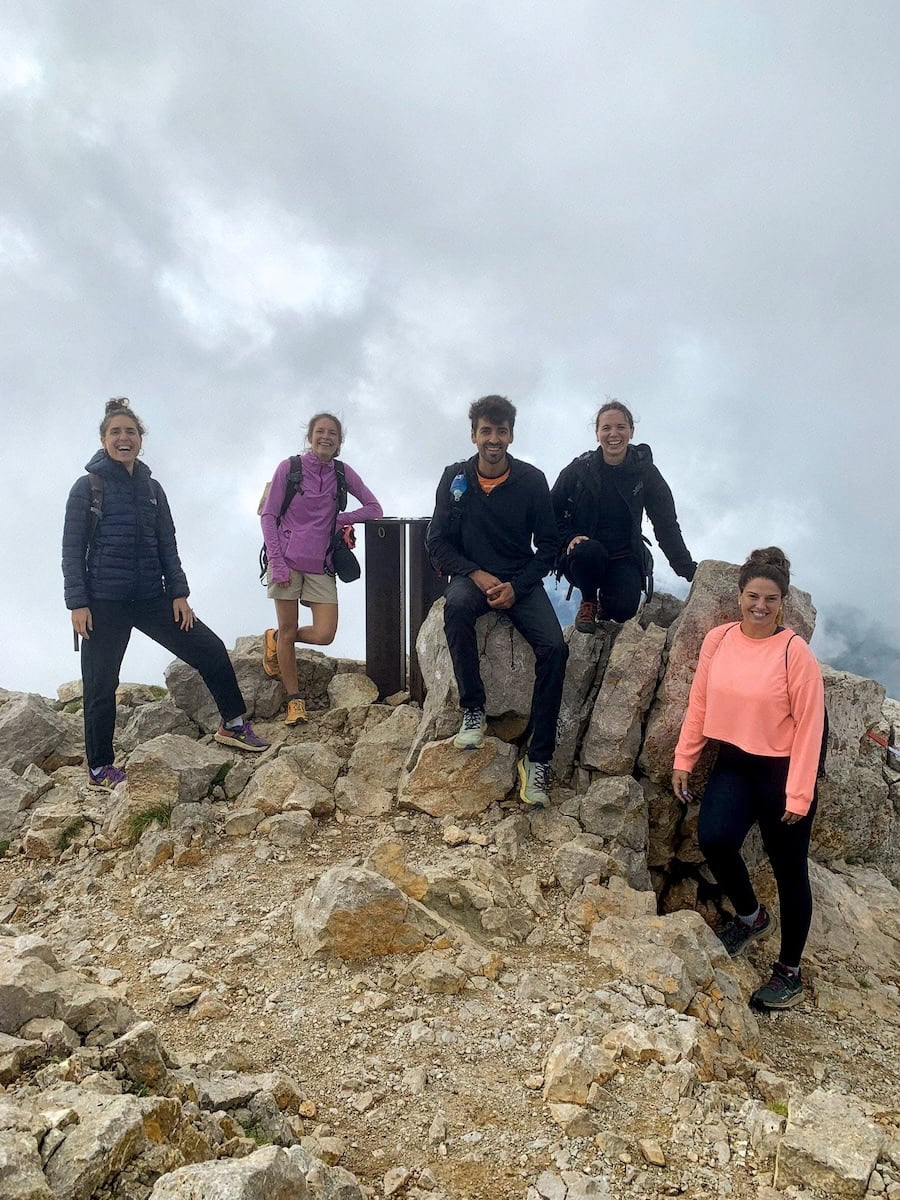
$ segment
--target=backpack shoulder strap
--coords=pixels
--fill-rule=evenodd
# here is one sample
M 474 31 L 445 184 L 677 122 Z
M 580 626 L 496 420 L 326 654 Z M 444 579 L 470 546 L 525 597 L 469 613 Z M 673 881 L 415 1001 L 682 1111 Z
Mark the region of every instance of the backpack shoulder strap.
M 829 736 L 829 720 L 827 706 L 823 713 L 823 729 L 818 762 L 817 769 L 817 779 L 821 779 L 826 776 L 825 765 L 827 756 Z M 795 631 L 788 640 L 785 647 L 785 670 L 787 675 L 788 669 L 788 652 L 791 643 L 798 635 Z
M 785 665 L 785 670 L 787 673 L 788 667 L 788 658 L 789 648 L 791 643 L 798 635 L 795 631 L 787 641 L 785 645 L 785 653 L 784 657 Z
M 303 472 L 302 459 L 300 455 L 292 455 L 290 459 L 290 470 L 286 481 L 285 492 L 277 519 L 279 524 L 297 493 L 303 495 Z
M 95 472 L 88 472 L 88 478 L 90 485 L 91 500 L 90 505 L 90 522 L 86 550 L 89 550 L 94 540 L 99 522 L 102 517 L 103 501 L 103 478 Z
M 344 463 L 340 460 L 336 458 L 334 461 L 337 485 L 337 513 L 343 512 L 346 509 L 348 500 L 348 493 Z

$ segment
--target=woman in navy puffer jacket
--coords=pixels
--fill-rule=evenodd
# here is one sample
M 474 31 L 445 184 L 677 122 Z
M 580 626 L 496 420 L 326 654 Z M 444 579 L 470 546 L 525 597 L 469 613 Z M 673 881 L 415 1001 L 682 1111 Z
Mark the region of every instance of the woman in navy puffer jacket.
M 175 530 L 165 493 L 139 458 L 145 429 L 125 398 L 108 401 L 100 428 L 101 448 L 86 465 L 87 474 L 73 484 L 66 507 L 62 560 L 66 603 L 76 635 L 82 637 L 81 656 L 86 754 L 91 785 L 109 787 L 126 780 L 125 772 L 114 766 L 115 693 L 121 664 L 133 628 L 139 629 L 202 674 L 223 718 L 214 740 L 230 746 L 261 753 L 268 745 L 243 718 L 246 707 L 223 642 L 196 617 L 188 602 L 189 588 L 178 554 Z

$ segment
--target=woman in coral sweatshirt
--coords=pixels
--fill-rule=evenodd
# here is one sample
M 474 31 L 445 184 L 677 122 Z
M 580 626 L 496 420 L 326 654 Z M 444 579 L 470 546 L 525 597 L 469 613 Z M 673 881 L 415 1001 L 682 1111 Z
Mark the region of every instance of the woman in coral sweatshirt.
M 753 551 L 739 573 L 740 622 L 719 625 L 704 638 L 674 759 L 672 786 L 679 800 L 689 800 L 688 779 L 708 739 L 720 742 L 718 756 L 702 798 L 697 836 L 706 860 L 738 915 L 718 935 L 732 957 L 770 929 L 771 917 L 758 901 L 740 851 L 751 826 L 758 824 L 776 881 L 782 930 L 780 958 L 773 966 L 771 980 L 752 995 L 750 1004 L 761 1009 L 790 1008 L 803 996 L 800 962 L 811 922 L 812 902 L 808 869 L 808 850 L 816 803 L 815 787 L 820 758 L 825 714 L 823 682 L 819 665 L 803 638 L 780 625 L 790 581 L 788 560 L 777 546 Z
M 340 476 L 335 464 L 344 437 L 341 421 L 331 413 L 318 413 L 309 420 L 306 437 L 310 450 L 296 460 L 300 479 L 289 458 L 278 465 L 260 514 L 268 561 L 268 597 L 274 598 L 278 628 L 265 631 L 263 664 L 266 674 L 283 682 L 288 698 L 286 724 L 292 726 L 308 719 L 304 700 L 299 689 L 295 644 L 330 645 L 338 626 L 338 595 L 329 553 L 336 529 L 347 529 L 357 522 L 381 519 L 381 505 L 352 468 L 342 463 Z M 338 509 L 347 492 L 360 501 L 360 508 L 347 512 Z M 311 610 L 312 624 L 299 626 L 299 607 L 301 603 Z M 282 512 L 289 487 L 292 494 L 287 508 Z

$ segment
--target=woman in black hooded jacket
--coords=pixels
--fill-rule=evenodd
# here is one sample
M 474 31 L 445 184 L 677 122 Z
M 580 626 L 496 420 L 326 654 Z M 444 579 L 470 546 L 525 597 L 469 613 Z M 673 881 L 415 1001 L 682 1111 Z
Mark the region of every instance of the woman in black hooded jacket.
M 216 742 L 259 753 L 269 746 L 243 717 L 246 706 L 222 640 L 196 618 L 188 601 L 189 587 L 179 558 L 173 522 L 165 494 L 146 465 L 138 460 L 145 429 L 124 398 L 109 401 L 100 427 L 101 447 L 70 491 L 65 514 L 62 562 L 66 603 L 77 640 L 80 636 L 85 744 L 90 785 L 108 788 L 126 780 L 125 772 L 114 765 L 115 696 L 121 663 L 133 628 L 140 630 L 201 673 L 223 717 L 215 738 Z
M 697 566 L 686 548 L 679 525 L 671 491 L 654 463 L 649 445 L 630 445 L 634 432 L 633 416 L 625 405 L 615 400 L 603 404 L 594 418 L 598 449 L 581 455 L 562 471 L 551 491 L 561 541 L 558 563 L 560 572 L 583 594 L 575 624 L 577 631 L 594 634 L 598 619 L 625 621 L 636 614 L 648 574 L 645 564 L 646 546 L 641 533 L 644 510 L 649 515 L 659 545 L 676 574 L 691 581 Z

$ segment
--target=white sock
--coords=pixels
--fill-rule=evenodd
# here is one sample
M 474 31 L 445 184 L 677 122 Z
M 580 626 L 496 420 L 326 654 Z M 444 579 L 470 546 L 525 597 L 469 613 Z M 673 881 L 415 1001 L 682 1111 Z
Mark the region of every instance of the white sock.
M 758 904 L 753 913 L 746 915 L 738 914 L 738 919 L 742 922 L 749 926 L 753 925 L 759 916 L 761 906 Z
M 226 722 L 224 726 L 228 729 L 234 729 L 240 727 L 243 723 L 243 716 L 240 716 Z

